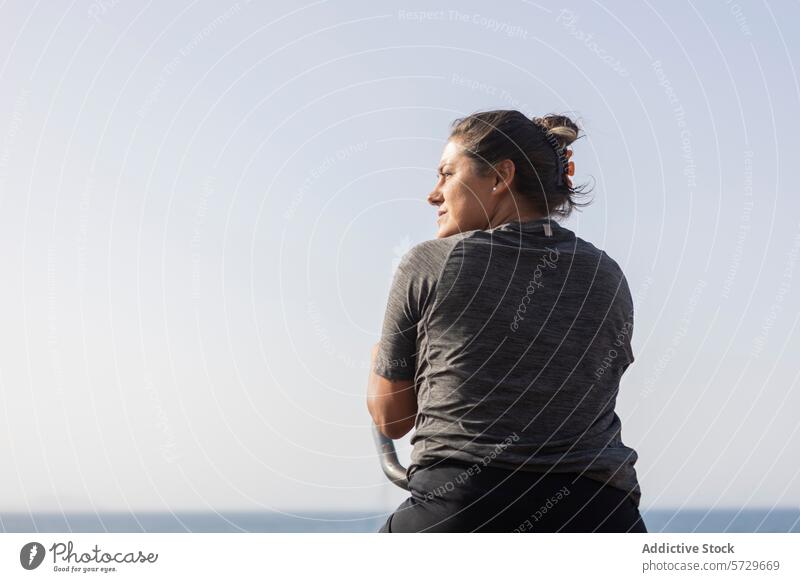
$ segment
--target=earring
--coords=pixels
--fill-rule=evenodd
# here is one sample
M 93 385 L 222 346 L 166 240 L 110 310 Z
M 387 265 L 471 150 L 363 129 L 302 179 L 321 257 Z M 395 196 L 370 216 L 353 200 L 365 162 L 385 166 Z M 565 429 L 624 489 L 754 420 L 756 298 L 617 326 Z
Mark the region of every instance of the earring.
M 492 191 L 495 191 L 496 189 L 496 187 L 494 187 L 493 186 Z

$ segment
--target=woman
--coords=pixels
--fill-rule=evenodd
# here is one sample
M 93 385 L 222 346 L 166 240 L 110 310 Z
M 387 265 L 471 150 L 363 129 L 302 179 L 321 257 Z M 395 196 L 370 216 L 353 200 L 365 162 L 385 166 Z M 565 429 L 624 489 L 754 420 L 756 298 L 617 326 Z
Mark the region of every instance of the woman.
M 394 276 L 380 340 L 373 350 L 368 392 L 368 409 L 379 429 L 390 438 L 400 438 L 414 428 L 408 477 L 411 495 L 389 518 L 380 532 L 454 531 L 647 532 L 638 509 L 641 494 L 634 465 L 639 455 L 621 441 L 621 422 L 614 410 L 620 377 L 634 360 L 630 343 L 633 326 L 633 306 L 625 276 L 614 259 L 551 219 L 569 216 L 583 190 L 572 186 L 573 165 L 567 147 L 578 137 L 579 127 L 567 117 L 554 115 L 531 119 L 513 109 L 477 113 L 455 121 L 439 167 L 437 184 L 427 200 L 438 209 L 438 238 L 420 243 L 403 256 Z

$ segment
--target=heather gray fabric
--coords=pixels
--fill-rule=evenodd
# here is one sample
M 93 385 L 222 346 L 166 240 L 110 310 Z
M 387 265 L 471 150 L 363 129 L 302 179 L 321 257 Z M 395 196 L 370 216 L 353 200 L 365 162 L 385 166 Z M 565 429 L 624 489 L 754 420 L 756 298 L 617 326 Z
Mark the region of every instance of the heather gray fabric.
M 393 278 L 374 372 L 389 379 L 416 379 L 418 408 L 409 476 L 421 466 L 448 459 L 475 464 L 477 470 L 488 466 L 539 472 L 576 472 L 624 490 L 638 507 L 641 495 L 635 469 L 638 453 L 621 442 L 621 422 L 614 410 L 621 375 L 634 360 L 630 344 L 633 330 L 633 306 L 627 282 L 618 264 L 605 253 L 552 220 L 542 219 L 526 222 L 510 222 L 489 230 L 475 230 L 417 244 L 403 256 Z

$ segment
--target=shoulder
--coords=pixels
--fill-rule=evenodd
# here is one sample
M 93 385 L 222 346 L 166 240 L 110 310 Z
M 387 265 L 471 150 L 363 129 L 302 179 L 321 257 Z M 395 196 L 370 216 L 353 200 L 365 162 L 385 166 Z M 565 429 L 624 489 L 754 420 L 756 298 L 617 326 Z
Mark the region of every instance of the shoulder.
M 617 261 L 604 250 L 597 250 L 601 258 L 599 270 L 603 277 L 608 290 L 613 293 L 617 300 L 626 306 L 626 310 L 631 310 L 633 302 L 628 282 L 624 271 Z
M 400 266 L 403 270 L 419 274 L 428 272 L 434 275 L 438 275 L 448 258 L 461 241 L 472 233 L 462 233 L 448 237 L 426 240 L 416 244 L 407 251 L 401 259 Z
M 625 294 L 627 291 L 628 283 L 623 269 L 620 265 L 606 250 L 599 248 L 590 242 L 576 236 L 576 251 L 584 255 L 588 260 L 583 261 L 584 268 L 587 272 L 591 271 L 591 278 L 595 283 L 602 282 L 611 289 L 621 288 Z
M 618 277 L 625 277 L 622 269 L 618 262 L 605 250 L 599 248 L 592 243 L 579 237 L 575 237 L 576 246 L 576 250 L 585 253 L 594 257 L 599 265 L 599 270 L 604 273 Z

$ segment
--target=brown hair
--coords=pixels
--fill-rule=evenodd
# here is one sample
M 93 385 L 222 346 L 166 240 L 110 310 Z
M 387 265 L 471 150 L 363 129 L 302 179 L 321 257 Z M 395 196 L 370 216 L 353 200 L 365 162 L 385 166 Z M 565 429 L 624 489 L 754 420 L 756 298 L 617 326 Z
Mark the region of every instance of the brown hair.
M 474 113 L 466 117 L 455 120 L 452 124 L 450 139 L 459 142 L 472 162 L 476 171 L 485 175 L 493 172 L 494 165 L 508 158 L 515 164 L 515 176 L 512 188 L 513 192 L 533 202 L 534 208 L 543 215 L 565 218 L 570 215 L 574 208 L 589 205 L 577 201 L 577 197 L 588 192 L 585 185 L 570 187 L 564 174 L 565 170 L 563 150 L 578 138 L 580 128 L 567 116 L 552 114 L 530 119 L 517 110 L 494 110 Z

